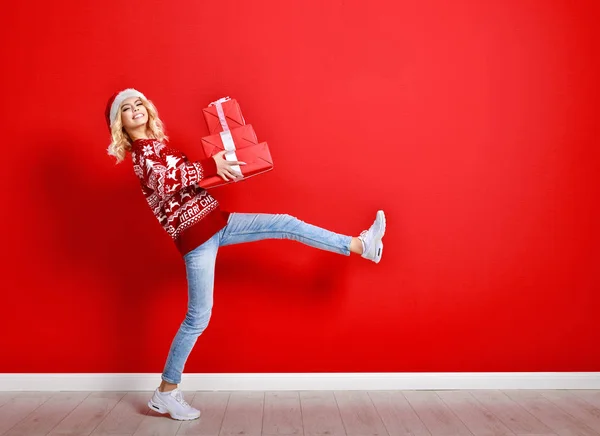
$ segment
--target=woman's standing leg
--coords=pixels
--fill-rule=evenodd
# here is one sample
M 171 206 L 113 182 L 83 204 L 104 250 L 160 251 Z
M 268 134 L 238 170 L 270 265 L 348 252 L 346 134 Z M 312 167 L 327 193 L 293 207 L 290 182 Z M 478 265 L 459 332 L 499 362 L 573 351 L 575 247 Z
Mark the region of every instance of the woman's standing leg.
M 188 288 L 188 307 L 186 316 L 172 342 L 165 366 L 161 377 L 163 381 L 159 390 L 169 390 L 181 382 L 181 376 L 188 357 L 198 338 L 208 325 L 212 311 L 213 303 L 214 276 L 217 253 L 219 247 L 220 231 L 210 239 L 184 256 Z

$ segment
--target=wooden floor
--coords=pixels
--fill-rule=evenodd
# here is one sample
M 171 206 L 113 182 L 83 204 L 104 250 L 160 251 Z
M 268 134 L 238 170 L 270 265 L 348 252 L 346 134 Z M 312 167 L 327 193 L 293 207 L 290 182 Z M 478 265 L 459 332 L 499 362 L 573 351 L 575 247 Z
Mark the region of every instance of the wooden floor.
M 258 392 L 254 391 L 214 392 L 184 390 L 184 398 L 202 412 L 200 419 L 192 421 L 176 421 L 150 410 L 146 405 L 153 392 L 0 392 L 0 436 L 71 435 L 242 435 L 246 436 L 275 435 L 354 435 L 358 436 L 381 435 L 570 435 L 600 435 L 600 390 L 537 390 L 408 391 L 298 391 Z

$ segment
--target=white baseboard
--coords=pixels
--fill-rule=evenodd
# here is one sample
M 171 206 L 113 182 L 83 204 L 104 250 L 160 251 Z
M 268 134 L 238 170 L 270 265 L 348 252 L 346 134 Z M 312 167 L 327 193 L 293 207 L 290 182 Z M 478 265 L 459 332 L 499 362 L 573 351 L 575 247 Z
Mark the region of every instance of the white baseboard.
M 448 390 L 475 389 L 600 389 L 600 372 L 498 372 L 494 373 L 259 373 L 183 373 L 181 385 L 182 389 L 196 391 L 228 391 L 251 390 L 261 391 L 340 390 Z M 0 373 L 0 391 L 153 391 L 161 382 L 160 373 Z

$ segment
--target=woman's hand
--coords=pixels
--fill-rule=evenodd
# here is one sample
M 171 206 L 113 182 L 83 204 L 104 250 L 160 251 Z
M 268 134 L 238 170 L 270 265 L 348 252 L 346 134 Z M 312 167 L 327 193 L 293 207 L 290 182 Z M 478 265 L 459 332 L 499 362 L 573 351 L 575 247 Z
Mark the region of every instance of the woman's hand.
M 232 181 L 236 178 L 243 178 L 242 174 L 238 173 L 232 169 L 232 166 L 239 165 L 246 165 L 246 162 L 236 161 L 228 161 L 222 156 L 226 153 L 226 149 L 212 156 L 216 160 L 217 170 L 217 174 L 221 177 L 226 181 L 230 180 L 226 177 L 230 177 Z

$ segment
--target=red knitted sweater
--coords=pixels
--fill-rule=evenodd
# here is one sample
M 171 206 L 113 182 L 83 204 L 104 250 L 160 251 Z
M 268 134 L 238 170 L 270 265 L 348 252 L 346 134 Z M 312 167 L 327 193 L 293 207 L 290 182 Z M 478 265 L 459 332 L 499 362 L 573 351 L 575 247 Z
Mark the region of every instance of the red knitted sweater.
M 217 174 L 216 162 L 212 157 L 198 161 L 189 161 L 186 155 L 180 151 L 169 146 L 166 142 L 155 139 L 138 139 L 133 142 L 131 153 L 134 172 L 140 180 L 142 191 L 151 209 L 162 226 L 171 237 L 182 256 L 209 239 L 227 224 L 230 212 L 221 210 L 218 201 L 205 190 L 197 185 L 200 180 Z

